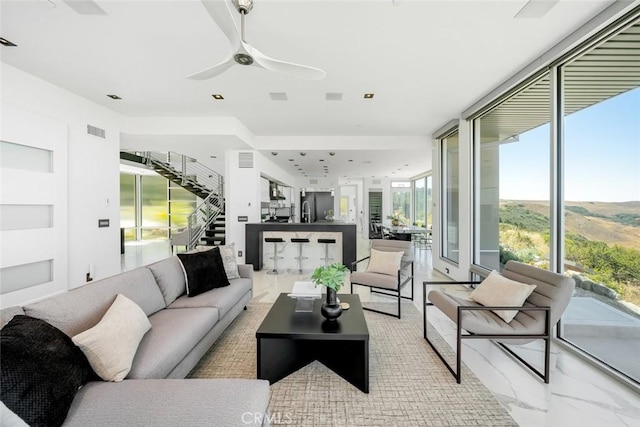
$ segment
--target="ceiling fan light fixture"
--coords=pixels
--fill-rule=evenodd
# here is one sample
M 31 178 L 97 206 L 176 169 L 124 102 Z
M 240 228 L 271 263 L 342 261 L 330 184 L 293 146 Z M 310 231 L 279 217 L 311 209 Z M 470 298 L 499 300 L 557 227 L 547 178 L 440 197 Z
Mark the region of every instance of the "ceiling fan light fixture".
M 233 51 L 225 60 L 213 66 L 186 77 L 193 80 L 203 80 L 212 78 L 221 74 L 236 64 L 245 65 L 251 65 L 288 76 L 305 80 L 320 80 L 326 77 L 326 72 L 318 68 L 274 59 L 264 54 L 247 42 L 245 38 L 245 17 L 253 7 L 253 0 L 233 0 L 234 7 L 240 15 L 240 28 L 236 25 L 234 17 L 228 6 L 228 0 L 222 1 L 200 0 L 209 15 L 230 41 Z
M 234 54 L 234 58 L 235 62 L 241 65 L 252 65 L 254 61 L 253 57 L 247 54 L 242 53 Z

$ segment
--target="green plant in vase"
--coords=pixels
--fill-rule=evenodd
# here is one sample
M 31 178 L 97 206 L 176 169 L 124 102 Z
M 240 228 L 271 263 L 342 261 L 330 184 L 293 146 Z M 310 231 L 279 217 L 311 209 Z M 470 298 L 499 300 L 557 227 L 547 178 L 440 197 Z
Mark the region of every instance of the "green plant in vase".
M 334 321 L 342 314 L 342 309 L 340 305 L 337 301 L 337 291 L 340 290 L 344 283 L 347 267 L 340 263 L 334 263 L 327 266 L 322 266 L 315 269 L 311 277 L 312 282 L 317 286 L 320 285 L 327 287 L 327 295 L 326 302 L 322 304 L 321 313 L 328 321 Z
M 395 210 L 392 214 L 387 216 L 388 219 L 390 219 L 393 226 L 397 226 L 401 224 L 406 224 L 410 222 L 399 210 Z

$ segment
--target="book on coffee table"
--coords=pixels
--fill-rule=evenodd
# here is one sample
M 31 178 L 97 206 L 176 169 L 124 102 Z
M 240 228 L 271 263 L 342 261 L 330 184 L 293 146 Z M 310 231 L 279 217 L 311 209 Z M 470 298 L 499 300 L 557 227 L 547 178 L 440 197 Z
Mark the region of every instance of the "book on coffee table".
M 321 287 L 316 285 L 311 281 L 295 281 L 292 290 L 288 295 L 289 297 L 298 298 L 306 298 L 317 299 L 321 298 Z

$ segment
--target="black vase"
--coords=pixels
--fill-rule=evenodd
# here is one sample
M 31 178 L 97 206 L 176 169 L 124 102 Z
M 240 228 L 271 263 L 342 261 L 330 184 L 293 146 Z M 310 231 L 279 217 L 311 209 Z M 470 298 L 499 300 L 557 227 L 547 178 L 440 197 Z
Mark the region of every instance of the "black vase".
M 337 301 L 337 295 L 335 290 L 327 287 L 327 293 L 326 302 L 323 303 L 321 307 L 321 313 L 327 320 L 331 322 L 335 322 L 338 317 L 342 314 L 342 309 L 341 305 Z

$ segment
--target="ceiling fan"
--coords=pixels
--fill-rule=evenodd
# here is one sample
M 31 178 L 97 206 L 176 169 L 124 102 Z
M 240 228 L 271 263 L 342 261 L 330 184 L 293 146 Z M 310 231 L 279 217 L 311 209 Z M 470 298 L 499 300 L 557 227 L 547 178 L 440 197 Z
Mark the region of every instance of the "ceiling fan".
M 201 0 L 206 10 L 231 42 L 232 52 L 230 56 L 221 63 L 186 77 L 195 80 L 205 80 L 221 74 L 235 64 L 247 66 L 257 66 L 272 71 L 306 80 L 320 80 L 326 76 L 326 72 L 317 68 L 273 59 L 262 53 L 245 41 L 245 30 L 244 17 L 253 9 L 253 0 L 232 0 L 241 18 L 239 32 L 227 4 L 227 0 Z

